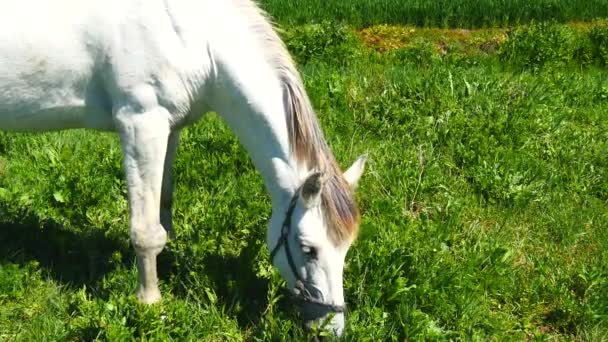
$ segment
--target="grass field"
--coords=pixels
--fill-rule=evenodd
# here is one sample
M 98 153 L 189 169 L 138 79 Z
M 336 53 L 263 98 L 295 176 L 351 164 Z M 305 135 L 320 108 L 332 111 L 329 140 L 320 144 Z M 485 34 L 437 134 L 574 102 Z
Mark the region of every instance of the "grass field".
M 261 0 L 260 3 L 282 24 L 306 24 L 312 21 L 333 20 L 343 21 L 355 26 L 367 26 L 377 24 L 405 24 L 430 27 L 451 27 L 462 28 L 507 26 L 528 23 L 532 21 L 557 20 L 562 22 L 588 20 L 608 17 L 608 2 L 601 0 L 579 0 L 575 1 L 561 0 L 454 0 L 377 0 L 373 1 L 365 0 L 334 1 L 312 0 L 288 1 L 282 0 Z
M 345 340 L 559 340 L 602 341 L 608 336 L 608 73 L 605 67 L 608 54 L 608 36 L 605 22 L 572 25 L 540 24 L 516 29 L 446 30 L 379 25 L 362 30 L 328 23 L 283 28 L 289 48 L 295 55 L 329 141 L 341 165 L 349 165 L 360 153 L 369 152 L 370 160 L 358 191 L 363 217 L 360 237 L 346 259 L 345 294 L 349 308 Z M 126 193 L 117 138 L 109 134 L 75 131 L 36 135 L 0 133 L 0 340 L 231 340 L 279 340 L 304 338 L 295 313 L 283 295 L 281 279 L 272 268 L 263 242 L 270 208 L 261 180 L 233 135 L 218 118 L 212 114 L 184 132 L 175 167 L 177 187 L 174 213 L 177 237 L 160 256 L 159 266 L 164 300 L 157 306 L 141 306 L 132 296 L 136 283 L 134 255 L 128 243 Z

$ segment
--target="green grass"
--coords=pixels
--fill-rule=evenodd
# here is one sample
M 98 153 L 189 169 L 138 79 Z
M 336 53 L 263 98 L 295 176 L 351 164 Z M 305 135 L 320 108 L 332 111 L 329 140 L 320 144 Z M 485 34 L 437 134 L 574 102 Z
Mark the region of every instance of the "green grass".
M 535 21 L 556 20 L 561 22 L 586 20 L 608 17 L 608 2 L 600 0 L 580 0 L 576 1 L 560 0 L 511 0 L 507 1 L 493 0 L 377 0 L 373 1 L 365 0 L 332 1 L 314 0 L 297 1 L 273 0 L 259 0 L 260 4 L 280 23 L 292 25 L 310 23 L 311 20 L 339 20 L 355 26 L 364 27 L 377 24 L 410 25 L 429 27 L 459 27 L 464 28 L 506 26 L 523 24 Z
M 370 160 L 358 191 L 363 217 L 360 237 L 347 256 L 345 295 L 349 307 L 346 340 L 588 340 L 601 342 L 608 334 L 608 77 L 601 51 L 601 43 L 588 43 L 589 58 L 579 59 L 579 43 L 592 32 L 601 40 L 603 30 L 596 28 L 577 33 L 558 25 L 521 28 L 510 33 L 482 32 L 463 38 L 455 32 L 421 31 L 391 47 L 375 45 L 372 31 L 365 34 L 334 25 L 288 28 L 285 37 L 298 62 L 329 142 L 342 165 L 349 165 L 360 153 L 369 152 Z M 281 277 L 271 268 L 264 239 L 270 206 L 261 180 L 236 139 L 218 117 L 212 115 L 184 131 L 175 167 L 177 187 L 174 213 L 177 237 L 159 257 L 163 303 L 150 307 L 137 304 L 133 295 L 136 283 L 134 256 L 128 242 L 126 197 L 119 146 L 114 135 L 84 131 L 59 132 L 37 135 L 0 132 L 0 340 L 264 340 L 304 339 L 296 313 L 283 295 Z M 546 38 L 562 43 L 546 45 Z

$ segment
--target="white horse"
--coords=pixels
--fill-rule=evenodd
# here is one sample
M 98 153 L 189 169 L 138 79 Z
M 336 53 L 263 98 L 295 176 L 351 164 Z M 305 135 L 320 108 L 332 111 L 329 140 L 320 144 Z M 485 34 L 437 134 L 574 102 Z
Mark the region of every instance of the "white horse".
M 206 1 L 202 0 L 22 0 L 4 3 L 0 12 L 0 129 L 16 131 L 40 131 L 77 128 L 117 131 L 123 148 L 130 210 L 130 238 L 136 252 L 139 277 L 137 297 L 146 304 L 160 300 L 155 259 L 173 232 L 171 215 L 172 183 L 171 167 L 176 151 L 180 129 L 210 111 L 218 112 L 239 137 L 262 176 L 271 197 L 273 209 L 267 239 L 273 262 L 297 297 L 303 301 L 302 311 L 305 322 L 323 321 L 340 336 L 344 326 L 342 277 L 345 255 L 357 233 L 359 216 L 352 191 L 364 170 L 365 156 L 360 157 L 345 173 L 341 172 L 325 140 L 298 73 L 287 51 L 263 13 L 249 0 Z

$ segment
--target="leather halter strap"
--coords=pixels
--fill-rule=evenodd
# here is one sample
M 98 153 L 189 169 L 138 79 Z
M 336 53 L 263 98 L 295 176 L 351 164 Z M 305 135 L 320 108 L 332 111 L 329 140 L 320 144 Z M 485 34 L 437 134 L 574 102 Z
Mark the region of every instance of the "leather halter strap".
M 299 188 L 291 198 L 281 230 L 281 235 L 277 243 L 270 253 L 271 260 L 274 264 L 274 259 L 281 247 L 284 247 L 288 263 L 291 270 L 296 279 L 295 288 L 299 291 L 294 294 L 295 299 L 304 303 L 318 305 L 332 312 L 339 313 L 346 311 L 345 305 L 337 305 L 325 302 L 313 297 L 305 285 L 306 283 L 298 271 L 292 256 L 288 240 L 289 235 L 291 231 L 291 219 L 296 206 L 299 195 Z

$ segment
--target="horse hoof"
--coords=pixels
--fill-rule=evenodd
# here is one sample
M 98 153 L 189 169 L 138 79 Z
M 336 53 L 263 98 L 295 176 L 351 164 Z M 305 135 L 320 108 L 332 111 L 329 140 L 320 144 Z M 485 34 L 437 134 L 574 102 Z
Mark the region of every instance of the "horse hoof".
M 155 290 L 139 290 L 137 293 L 137 297 L 138 299 L 141 303 L 150 305 L 159 302 L 161 299 L 161 294 L 159 290 L 157 289 L 153 289 Z

